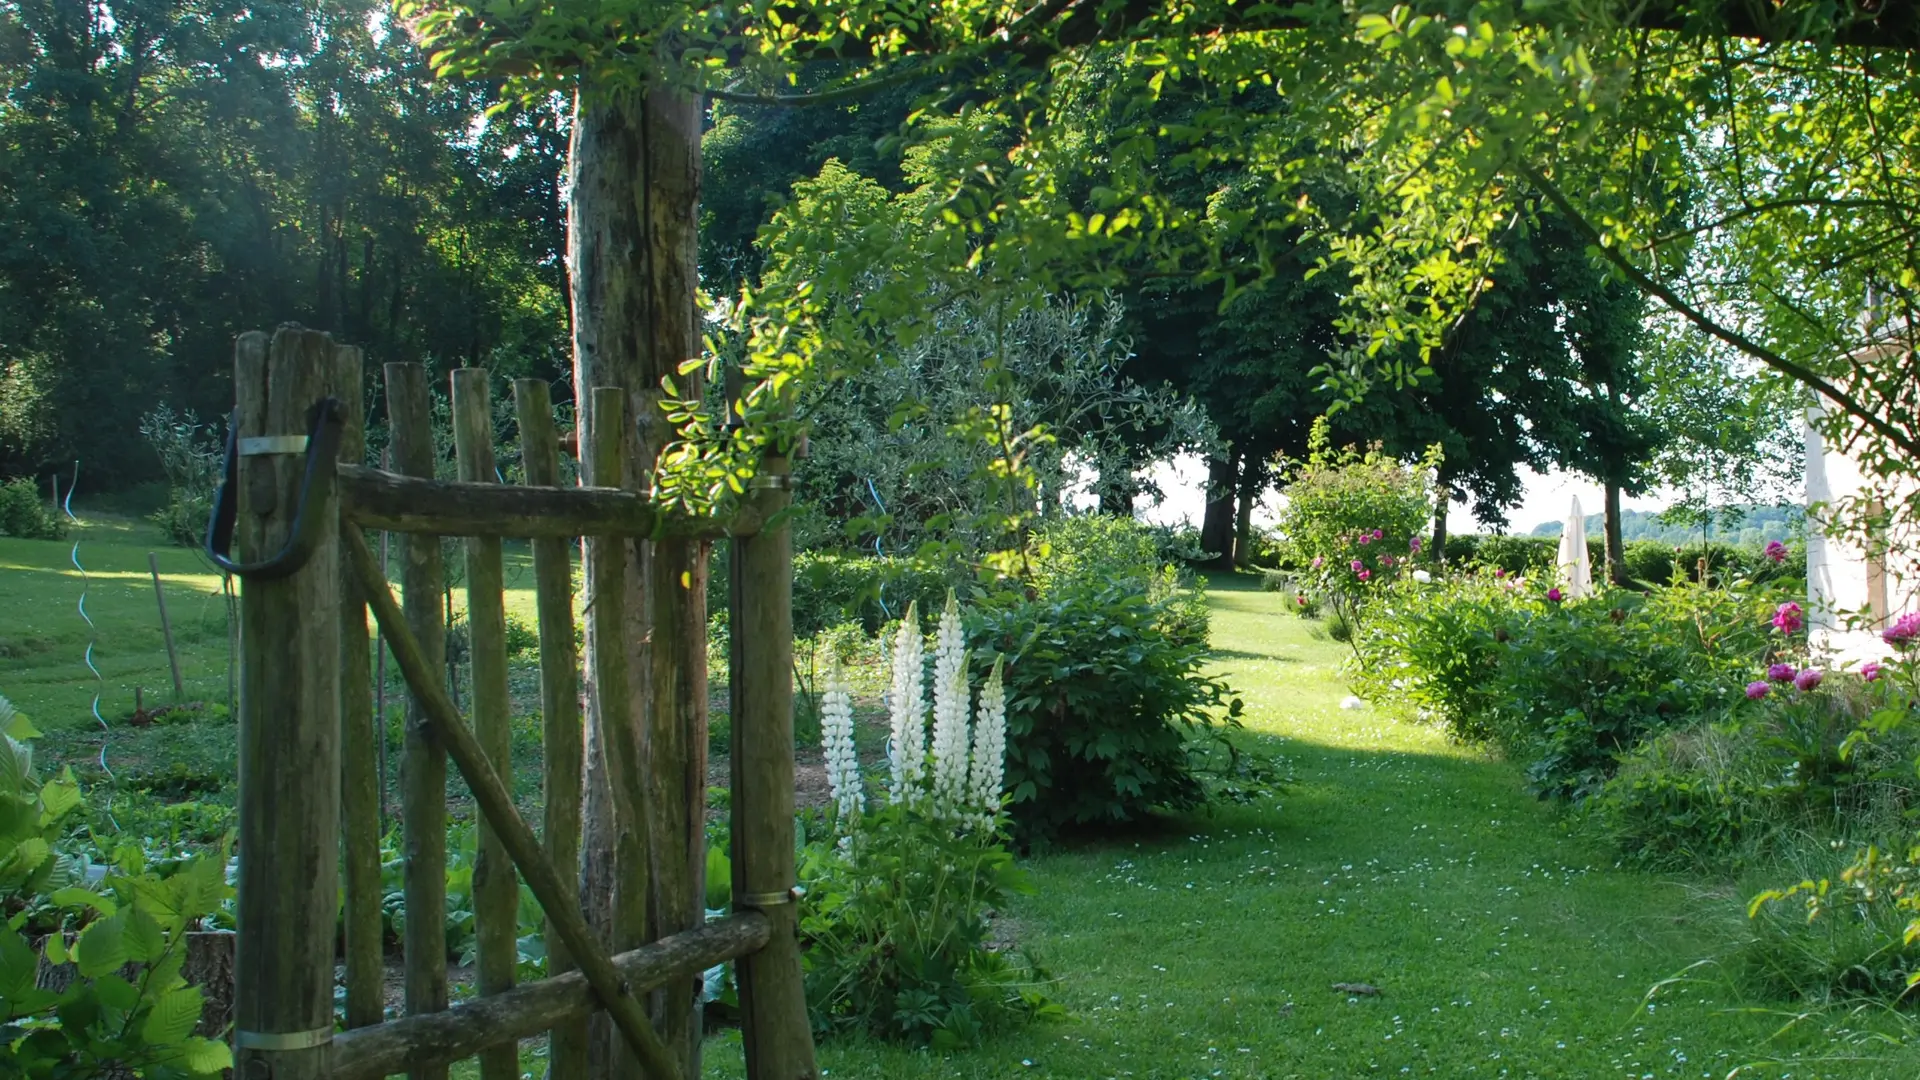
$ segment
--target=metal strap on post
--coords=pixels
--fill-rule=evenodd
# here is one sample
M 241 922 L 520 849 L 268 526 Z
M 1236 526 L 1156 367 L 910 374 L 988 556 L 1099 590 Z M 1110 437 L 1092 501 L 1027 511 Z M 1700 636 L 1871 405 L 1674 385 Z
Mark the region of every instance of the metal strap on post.
M 324 503 L 335 477 L 336 460 L 344 426 L 345 412 L 339 400 L 330 396 L 317 403 L 312 410 L 309 436 L 271 436 L 240 438 L 238 411 L 230 419 L 222 483 L 218 490 L 209 521 L 204 546 L 211 561 L 222 570 L 242 578 L 271 579 L 288 577 L 304 566 L 331 523 L 322 522 L 312 508 L 316 503 Z M 268 559 L 248 564 L 234 562 L 230 557 L 238 510 L 238 463 L 239 457 L 305 453 L 302 485 L 291 530 L 281 549 Z

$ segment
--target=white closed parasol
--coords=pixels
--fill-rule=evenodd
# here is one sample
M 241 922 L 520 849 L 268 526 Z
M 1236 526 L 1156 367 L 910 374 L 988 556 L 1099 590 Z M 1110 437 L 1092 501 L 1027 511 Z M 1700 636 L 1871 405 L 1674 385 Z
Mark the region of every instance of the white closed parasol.
M 1568 599 L 1588 596 L 1592 588 L 1590 560 L 1582 508 L 1576 495 L 1573 499 L 1569 516 L 1565 522 L 1558 550 L 1558 575 Z

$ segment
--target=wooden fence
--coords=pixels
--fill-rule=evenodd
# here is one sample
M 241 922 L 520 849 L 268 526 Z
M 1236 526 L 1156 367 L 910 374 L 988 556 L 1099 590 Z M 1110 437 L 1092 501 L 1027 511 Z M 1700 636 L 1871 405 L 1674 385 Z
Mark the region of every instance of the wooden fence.
M 803 1080 L 816 1072 L 795 942 L 790 539 L 779 515 L 789 501 L 785 459 L 767 457 L 741 511 L 725 523 L 663 515 L 635 491 L 560 484 L 560 455 L 546 383 L 522 379 L 514 385 L 525 484 L 496 483 L 488 377 L 478 369 L 453 372 L 450 389 L 458 481 L 435 480 L 430 387 L 420 365 L 386 364 L 384 378 L 393 472 L 364 467 L 362 354 L 320 333 L 286 327 L 242 336 L 236 348 L 233 466 L 222 502 L 234 550 L 228 557 L 218 526 L 209 544 L 241 578 L 240 825 L 235 1010 L 236 1074 L 249 1080 L 359 1080 L 401 1073 L 427 1080 L 446 1076 L 448 1063 L 478 1055 L 482 1080 L 518 1080 L 518 1040 L 548 1032 L 550 1076 L 617 1075 L 677 1080 L 698 1057 L 687 1015 L 700 971 L 736 959 L 747 1072 L 753 1080 Z M 584 748 L 569 541 L 583 537 L 591 652 L 585 674 L 601 704 L 629 701 L 626 637 L 635 624 L 626 577 L 631 540 L 730 538 L 733 915 L 646 942 L 648 884 L 701 911 L 699 873 L 675 871 L 705 851 L 652 851 L 655 816 L 701 829 L 704 777 L 685 806 L 664 806 L 645 780 L 640 709 L 601 709 L 616 837 L 611 942 L 592 931 L 580 900 Z M 371 694 L 369 609 L 411 691 L 400 770 L 400 822 L 404 837 L 404 1016 L 384 1020 L 378 730 Z M 502 537 L 531 540 L 538 619 L 544 752 L 544 819 L 538 836 L 512 802 Z M 449 1004 L 444 930 L 448 759 L 472 792 L 482 823 L 473 884 L 478 995 Z M 466 716 L 447 692 L 441 537 L 463 537 L 471 674 Z M 578 448 L 588 477 L 621 477 L 624 391 L 593 387 L 587 444 Z M 544 910 L 549 977 L 515 986 L 517 901 L 524 880 Z M 405 533 L 399 600 L 363 530 Z M 343 908 L 345 1031 L 335 1031 L 336 917 Z M 603 1012 L 619 1035 L 596 1060 L 588 1020 Z M 703 641 L 656 655 L 705 657 Z

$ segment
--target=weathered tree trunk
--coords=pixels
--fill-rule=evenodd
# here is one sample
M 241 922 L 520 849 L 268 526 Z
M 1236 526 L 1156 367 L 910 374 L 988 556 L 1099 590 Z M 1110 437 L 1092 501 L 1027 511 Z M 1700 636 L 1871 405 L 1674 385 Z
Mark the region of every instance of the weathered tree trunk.
M 1244 568 L 1252 565 L 1252 536 L 1251 515 L 1263 483 L 1261 469 L 1250 459 L 1242 459 L 1240 472 L 1233 553 L 1233 567 Z
M 586 476 L 587 482 L 640 490 L 672 433 L 660 407 L 663 378 L 674 377 L 683 392 L 696 396 L 701 388 L 679 374 L 679 365 L 700 353 L 697 289 L 697 213 L 700 171 L 700 100 L 671 87 L 657 86 L 642 93 L 595 94 L 589 86 L 576 101 L 570 161 L 569 254 L 573 301 L 576 399 L 584 447 L 591 427 L 591 388 L 622 388 L 631 420 L 624 433 L 626 476 Z M 696 926 L 703 916 L 705 756 L 707 709 L 704 651 L 706 548 L 683 539 L 627 544 L 624 599 L 628 670 L 639 674 L 626 701 L 606 701 L 595 684 L 588 685 L 587 797 L 581 895 L 598 927 L 608 929 L 617 880 L 651 881 L 649 939 Z M 608 769 L 606 710 L 630 708 L 642 740 L 628 760 L 640 761 L 649 793 L 652 867 L 624 876 L 614 862 L 617 846 Z M 698 1032 L 692 983 L 661 991 L 654 999 L 653 1017 L 689 1075 L 697 1075 Z M 586 643 L 588 672 L 600 645 L 590 628 Z M 596 1054 L 594 1076 L 608 1075 L 610 1054 Z M 611 1048 L 612 1031 L 603 1023 L 594 1045 Z
M 1445 548 L 1448 537 L 1448 514 L 1452 497 L 1451 486 L 1443 481 L 1436 486 L 1435 498 L 1436 502 L 1431 541 L 1430 555 L 1435 561 L 1444 564 L 1446 556 Z
M 636 262 L 643 240 L 638 198 L 642 180 L 639 102 L 628 95 L 588 101 L 585 88 L 576 100 L 569 159 L 568 254 L 573 315 L 574 383 L 582 482 L 589 485 L 638 488 L 638 476 L 600 476 L 586 448 L 596 445 L 592 388 L 631 386 L 637 368 L 646 307 Z M 617 665 L 626 671 L 645 671 L 639 651 L 645 627 L 628 626 L 614 646 L 589 618 L 584 639 L 583 669 L 586 673 L 586 769 L 579 893 L 586 917 L 603 941 L 614 942 L 614 895 L 618 878 L 614 780 L 609 771 L 609 759 L 638 760 L 639 746 L 608 752 L 609 732 L 639 729 L 636 695 L 616 692 L 616 700 L 608 700 L 596 675 L 610 666 L 602 651 L 611 645 L 627 653 Z M 629 566 L 632 544 L 589 539 L 584 560 L 584 593 L 598 603 L 617 602 L 625 612 L 640 612 L 638 566 Z M 617 1036 L 605 1014 L 596 1014 L 591 1025 L 589 1077 L 612 1077 Z M 634 452 L 622 456 L 628 463 L 637 459 L 637 428 L 627 426 Z M 603 597 L 607 576 L 620 582 L 618 597 Z M 615 557 L 624 572 L 599 570 Z M 618 545 L 618 552 L 599 552 L 598 544 Z M 630 710 L 624 724 L 613 710 Z
M 650 617 L 649 720 L 643 731 L 647 788 L 651 802 L 649 942 L 698 927 L 704 919 L 706 749 L 708 708 L 705 638 L 708 545 L 681 537 L 648 542 L 643 547 Z M 680 366 L 701 353 L 700 314 L 697 307 L 701 108 L 699 97 L 668 86 L 649 91 L 644 108 L 647 321 L 642 346 L 640 433 L 643 463 L 650 471 L 674 434 L 661 408 L 663 379 L 672 378 L 682 393 L 697 399 L 703 390 L 699 374 L 681 375 Z M 699 1076 L 698 979 L 665 986 L 654 993 L 650 1011 L 661 1036 L 680 1056 L 684 1076 Z
M 1627 585 L 1628 577 L 1624 556 L 1621 511 L 1621 487 L 1616 483 L 1609 482 L 1605 485 L 1604 508 L 1604 549 L 1608 581 L 1615 585 Z
M 1234 530 L 1234 514 L 1239 456 L 1237 450 L 1226 457 L 1209 459 L 1207 496 L 1199 541 L 1203 550 L 1212 554 L 1209 565 L 1222 569 L 1230 569 L 1232 565 Z

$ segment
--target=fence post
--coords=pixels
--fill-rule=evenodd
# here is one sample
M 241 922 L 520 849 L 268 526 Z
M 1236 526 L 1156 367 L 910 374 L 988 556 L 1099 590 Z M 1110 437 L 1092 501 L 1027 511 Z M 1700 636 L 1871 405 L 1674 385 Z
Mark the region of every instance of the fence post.
M 364 590 L 352 567 L 340 561 L 341 600 L 342 819 L 343 837 L 346 1022 L 349 1028 L 379 1023 L 384 1017 L 383 913 L 381 907 L 379 737 L 380 731 L 370 703 L 370 639 Z M 336 383 L 345 414 L 339 458 L 344 463 L 361 464 L 365 454 L 363 358 L 358 348 L 338 349 Z
M 475 735 L 495 771 L 512 784 L 510 703 L 507 665 L 502 543 L 498 536 L 478 536 L 465 539 L 465 567 L 471 688 L 470 699 Z M 511 862 L 494 826 L 483 818 L 480 824 L 479 848 L 473 876 L 473 891 L 479 991 L 484 996 L 513 988 L 517 957 L 518 885 Z M 489 377 L 485 368 L 463 368 L 451 373 L 451 400 L 459 480 L 484 483 L 496 482 Z M 519 1080 L 518 1047 L 509 1043 L 483 1051 L 479 1059 L 481 1080 Z
M 404 834 L 405 966 L 405 1003 L 408 1014 L 439 1012 L 448 1006 L 445 938 L 446 806 L 447 752 L 426 730 L 428 719 L 417 695 L 410 695 L 401 763 L 401 813 Z M 425 368 L 415 363 L 388 363 L 385 367 L 394 470 L 404 475 L 433 478 L 435 462 L 430 395 Z M 441 608 L 445 577 L 440 537 L 410 533 L 404 542 L 403 601 L 406 620 L 434 672 L 445 673 L 445 629 Z M 445 1080 L 449 1070 L 442 1065 L 418 1068 L 408 1075 L 414 1080 Z
M 644 941 L 647 921 L 649 824 L 645 779 L 641 772 L 640 738 L 631 697 L 634 687 L 627 668 L 627 537 L 589 537 L 586 544 L 587 603 L 593 644 L 590 658 L 597 710 L 597 734 L 605 761 L 614 819 L 615 853 L 612 881 L 611 952 L 633 949 Z M 619 388 L 599 387 L 591 389 L 591 420 L 582 456 L 590 478 L 601 485 L 624 476 L 626 394 Z M 631 1049 L 611 1033 L 609 1076 L 625 1078 L 641 1075 Z
M 239 722 L 239 860 L 235 989 L 237 1076 L 291 1080 L 325 1077 L 333 1032 L 334 936 L 340 842 L 340 612 L 337 507 L 330 484 L 319 484 L 305 513 L 319 515 L 320 537 L 305 565 L 287 576 L 247 579 L 241 594 L 242 652 Z M 249 332 L 237 340 L 235 363 L 239 457 L 235 540 L 241 562 L 260 561 L 281 550 L 300 508 L 304 456 L 285 443 L 247 444 L 264 436 L 295 440 L 308 433 L 311 412 L 335 389 L 335 345 L 324 333 L 283 326 L 271 336 Z
M 735 910 L 761 909 L 771 922 L 768 945 L 737 962 L 747 1076 L 752 1080 L 812 1080 L 816 1070 L 796 937 L 794 787 L 792 656 L 792 557 L 789 527 L 776 516 L 791 503 L 789 464 L 784 457 L 768 455 L 750 488 L 767 524 L 755 535 L 736 537 L 730 545 L 732 757 L 731 774 L 733 881 Z
M 544 847 L 562 877 L 569 901 L 577 902 L 582 818 L 582 775 L 583 745 L 574 629 L 571 556 L 567 540 L 550 536 L 531 541 L 540 645 L 544 763 Z M 548 383 L 534 379 L 519 379 L 513 388 L 526 484 L 534 486 L 560 486 L 559 450 Z M 583 1018 L 556 1026 L 550 1036 L 548 1062 L 552 1077 L 586 1076 L 588 1021 Z M 573 970 L 575 965 L 550 917 L 545 936 L 550 976 Z

